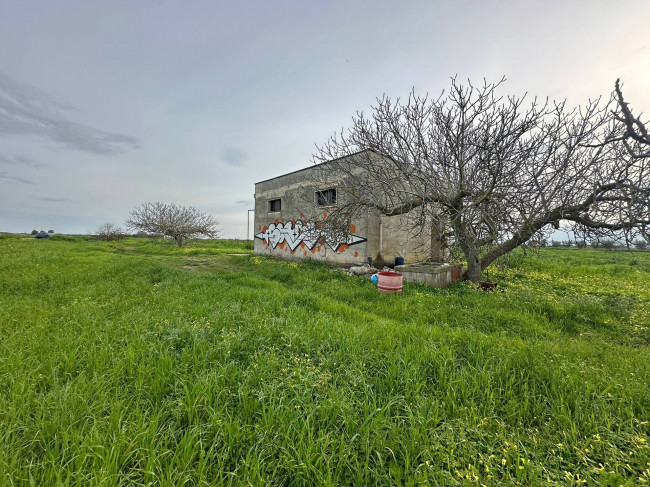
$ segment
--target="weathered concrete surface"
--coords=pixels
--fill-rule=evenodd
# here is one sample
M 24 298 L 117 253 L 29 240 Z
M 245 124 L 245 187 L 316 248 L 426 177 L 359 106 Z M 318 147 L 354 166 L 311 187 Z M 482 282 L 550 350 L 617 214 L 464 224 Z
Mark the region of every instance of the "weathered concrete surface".
M 438 288 L 444 288 L 460 280 L 462 276 L 463 265 L 432 264 L 405 264 L 407 265 L 396 266 L 395 271 L 401 273 L 404 277 L 405 281 L 411 283 L 423 283 Z
M 344 232 L 332 232 L 319 225 L 337 206 L 317 205 L 316 192 L 337 188 L 337 203 L 345 203 L 346 194 L 337 185 L 336 179 L 329 174 L 327 178 L 320 177 L 319 171 L 327 170 L 324 163 L 255 184 L 254 253 L 289 259 L 299 259 L 308 258 L 340 264 L 357 265 L 367 263 L 369 258 L 381 265 L 385 263 L 392 265 L 397 256 L 405 257 L 405 262 L 415 262 L 423 260 L 428 254 L 430 237 L 426 232 L 416 237 L 412 235 L 407 215 L 391 217 L 382 217 L 376 212 L 368 210 L 350 220 Z M 271 201 L 280 199 L 280 211 L 271 211 Z

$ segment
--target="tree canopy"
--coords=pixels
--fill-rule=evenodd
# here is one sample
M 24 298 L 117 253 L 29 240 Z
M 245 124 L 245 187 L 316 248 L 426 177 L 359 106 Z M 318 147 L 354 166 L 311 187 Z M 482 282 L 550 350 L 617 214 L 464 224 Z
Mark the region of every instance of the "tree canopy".
M 205 214 L 194 207 L 156 202 L 143 204 L 132 211 L 130 219 L 126 223 L 128 228 L 138 231 L 163 235 L 174 239 L 178 246 L 182 246 L 187 239 L 203 236 L 213 238 L 217 237 L 219 233 L 217 227 L 219 223 L 210 215 Z
M 381 97 L 368 115 L 358 112 L 353 118 L 351 127 L 333 135 L 324 145 L 318 146 L 313 158 L 315 163 L 329 161 L 326 172 L 335 173 L 346 182 L 340 189 L 347 197 L 337 210 L 348 215 L 370 207 L 387 216 L 403 214 L 414 215 L 414 225 L 424 231 L 430 221 L 443 230 L 440 236 L 459 246 L 467 261 L 466 277 L 473 281 L 481 280 L 484 269 L 499 257 L 562 222 L 568 222 L 577 234 L 603 234 L 621 232 L 648 237 L 650 225 L 650 159 L 648 134 L 644 124 L 634 116 L 624 100 L 618 80 L 610 99 L 589 101 L 581 107 L 571 108 L 563 102 L 499 95 L 506 78 L 496 83 L 463 84 L 452 78 L 449 91 L 435 98 L 413 92 L 404 100 Z M 373 152 L 382 156 L 380 163 Z

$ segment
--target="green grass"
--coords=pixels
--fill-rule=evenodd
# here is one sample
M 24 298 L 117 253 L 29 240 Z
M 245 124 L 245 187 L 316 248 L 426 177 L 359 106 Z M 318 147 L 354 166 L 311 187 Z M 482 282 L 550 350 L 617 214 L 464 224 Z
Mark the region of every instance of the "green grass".
M 78 238 L 35 239 L 0 235 L 0 485 L 649 485 L 650 473 L 650 252 L 549 249 L 534 257 L 513 260 L 510 267 L 491 270 L 489 277 L 499 283 L 498 291 L 486 294 L 463 282 L 444 290 L 406 284 L 403 295 L 381 295 L 367 279 L 349 277 L 322 264 L 281 262 L 251 255 L 240 241 L 199 241 L 187 249 L 139 238 L 115 243 Z

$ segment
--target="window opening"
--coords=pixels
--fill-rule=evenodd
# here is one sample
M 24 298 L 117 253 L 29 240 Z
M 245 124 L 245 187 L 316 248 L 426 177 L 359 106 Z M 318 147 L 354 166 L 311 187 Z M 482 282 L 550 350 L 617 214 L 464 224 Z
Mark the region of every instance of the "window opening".
M 275 199 L 269 201 L 269 212 L 274 212 L 281 211 L 281 199 Z
M 316 192 L 316 200 L 318 206 L 325 206 L 332 205 L 336 204 L 336 200 L 337 196 L 336 193 L 336 189 L 332 188 Z

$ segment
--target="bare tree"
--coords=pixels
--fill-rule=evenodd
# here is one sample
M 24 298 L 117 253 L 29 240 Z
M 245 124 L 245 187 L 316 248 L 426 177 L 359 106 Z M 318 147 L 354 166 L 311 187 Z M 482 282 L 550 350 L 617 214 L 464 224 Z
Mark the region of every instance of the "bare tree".
M 194 207 L 159 203 L 146 203 L 138 207 L 131 212 L 131 217 L 126 223 L 127 227 L 133 230 L 159 234 L 173 238 L 178 246 L 182 246 L 186 240 L 202 236 L 216 238 L 219 233 L 217 227 L 219 223 L 210 215 L 204 214 Z
M 379 98 L 369 118 L 361 111 L 354 117 L 350 128 L 332 136 L 313 156 L 314 163 L 330 161 L 320 173 L 336 175 L 343 183 L 339 190 L 347 196 L 337 211 L 349 216 L 369 207 L 386 216 L 409 214 L 420 231 L 429 231 L 431 221 L 440 231 L 438 238 L 446 238 L 461 248 L 467 261 L 466 279 L 481 281 L 484 269 L 500 256 L 566 222 L 572 224 L 576 233 L 644 231 L 649 223 L 650 155 L 642 150 L 647 141 L 646 127 L 629 113 L 618 86 L 608 102 L 590 101 L 583 107 L 568 109 L 565 104 L 496 94 L 504 80 L 483 86 L 463 85 L 452 79 L 449 92 L 433 99 L 411 93 L 407 101 Z
M 99 227 L 96 232 L 97 238 L 104 241 L 113 241 L 122 240 L 125 238 L 125 234 L 122 228 L 111 223 L 105 223 Z

